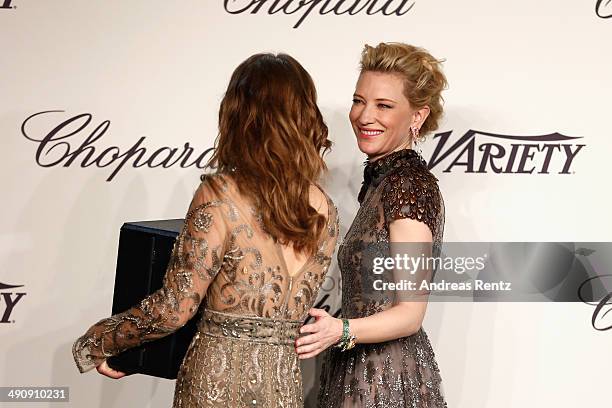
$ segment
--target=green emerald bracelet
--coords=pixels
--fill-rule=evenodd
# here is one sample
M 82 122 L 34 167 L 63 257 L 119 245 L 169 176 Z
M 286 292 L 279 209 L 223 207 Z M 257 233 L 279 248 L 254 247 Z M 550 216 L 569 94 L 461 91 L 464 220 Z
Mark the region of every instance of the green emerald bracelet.
M 356 337 L 350 334 L 349 323 L 348 319 L 344 318 L 342 319 L 343 325 L 343 329 L 342 336 L 335 346 L 336 348 L 340 348 L 342 352 L 343 351 L 349 350 L 355 347 L 356 341 L 355 343 Z

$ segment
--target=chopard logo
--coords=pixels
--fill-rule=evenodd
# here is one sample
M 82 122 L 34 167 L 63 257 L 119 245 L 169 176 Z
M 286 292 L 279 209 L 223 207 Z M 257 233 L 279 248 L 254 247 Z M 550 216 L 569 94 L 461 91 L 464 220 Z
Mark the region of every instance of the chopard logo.
M 11 6 L 12 0 L 4 0 L 2 4 L 1 6 L 0 4 L 0 9 L 13 9 L 17 7 L 15 6 Z
M 129 149 L 123 149 L 117 146 L 109 146 L 101 147 L 97 145 L 110 126 L 110 121 L 106 120 L 102 122 L 93 129 L 87 129 L 92 119 L 92 114 L 88 113 L 79 114 L 62 121 L 45 134 L 41 135 L 32 135 L 26 128 L 32 120 L 50 116 L 59 112 L 65 112 L 60 110 L 37 112 L 26 119 L 21 126 L 21 132 L 25 138 L 38 144 L 35 156 L 36 163 L 42 167 L 49 167 L 58 166 L 69 167 L 74 164 L 83 168 L 93 166 L 100 168 L 110 167 L 112 170 L 106 181 L 112 181 L 122 168 L 128 163 L 134 168 L 145 166 L 149 168 L 161 167 L 168 168 L 178 164 L 182 168 L 194 166 L 201 169 L 206 165 L 205 157 L 212 152 L 214 148 L 209 148 L 200 153 L 196 153 L 189 143 L 185 142 L 182 147 L 161 147 L 154 150 L 143 146 L 146 136 L 141 136 Z M 76 141 L 79 137 L 85 135 L 84 140 Z
M 386 0 L 384 1 L 374 0 L 262 0 L 224 0 L 224 8 L 227 13 L 234 14 L 240 14 L 244 13 L 255 14 L 259 13 L 262 9 L 267 10 L 267 14 L 271 15 L 281 13 L 288 15 L 292 15 L 298 13 L 299 17 L 293 28 L 298 28 L 313 11 L 318 8 L 318 14 L 323 15 L 329 14 L 340 15 L 347 14 L 352 16 L 361 13 L 369 15 L 381 14 L 385 16 L 402 16 L 412 9 L 415 3 L 415 0 Z
M 607 277 L 608 285 L 612 280 L 612 274 L 603 274 L 605 275 L 595 276 L 584 281 L 578 288 L 578 296 L 582 302 L 595 307 L 591 319 L 591 323 L 593 328 L 599 331 L 606 331 L 612 329 L 612 321 L 608 315 L 606 323 L 606 316 L 612 309 L 612 291 L 606 294 L 597 302 L 588 301 L 588 296 L 584 293 L 595 283 L 603 284 Z
M 429 162 L 430 170 L 445 161 L 450 162 L 442 171 L 449 172 L 459 169 L 466 173 L 485 173 L 540 174 L 548 174 L 552 173 L 565 174 L 571 174 L 571 167 L 576 156 L 585 145 L 570 142 L 583 137 L 570 137 L 558 133 L 536 136 L 517 136 L 497 134 L 470 130 L 450 146 L 445 147 L 453 131 L 441 133 L 434 135 L 434 140 L 439 139 Z
M 612 0 L 597 0 L 596 4 L 595 9 L 597 16 L 604 19 L 611 18 L 612 16 Z
M 0 323 L 14 323 L 15 321 L 10 319 L 11 314 L 13 311 L 15 306 L 21 299 L 27 293 L 19 292 L 20 293 L 7 292 L 1 291 L 4 290 L 13 289 L 23 287 L 23 285 L 10 285 L 0 282 L 0 302 L 6 304 L 3 313 L 0 307 Z

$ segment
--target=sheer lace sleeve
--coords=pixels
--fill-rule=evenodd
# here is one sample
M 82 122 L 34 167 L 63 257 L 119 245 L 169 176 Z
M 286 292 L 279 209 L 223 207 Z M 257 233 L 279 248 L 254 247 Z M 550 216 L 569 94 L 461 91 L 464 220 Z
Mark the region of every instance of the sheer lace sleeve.
M 126 311 L 101 320 L 94 325 L 73 344 L 73 356 L 79 371 L 83 373 L 92 369 L 108 358 L 128 349 L 165 336 L 184 326 L 196 313 L 210 283 L 220 269 L 225 251 L 226 234 L 227 230 L 221 209 L 222 201 L 213 194 L 211 189 L 204 181 L 196 193 L 186 216 L 184 226 L 175 243 L 172 255 L 163 282 L 162 288 L 145 298 L 138 304 Z
M 382 198 L 385 221 L 388 224 L 397 219 L 409 218 L 425 223 L 429 228 L 434 238 L 440 227 L 440 219 L 443 215 L 441 194 L 438 187 L 436 178 L 430 174 L 426 174 L 399 172 L 400 173 L 389 175 L 388 182 L 384 187 Z
M 327 239 L 324 243 L 322 248 L 324 253 L 328 254 L 329 260 L 327 267 L 331 261 L 331 257 L 334 253 L 338 238 L 340 229 L 339 228 L 340 221 L 339 217 L 338 210 L 334 203 L 328 197 L 329 214 L 329 218 L 327 222 Z

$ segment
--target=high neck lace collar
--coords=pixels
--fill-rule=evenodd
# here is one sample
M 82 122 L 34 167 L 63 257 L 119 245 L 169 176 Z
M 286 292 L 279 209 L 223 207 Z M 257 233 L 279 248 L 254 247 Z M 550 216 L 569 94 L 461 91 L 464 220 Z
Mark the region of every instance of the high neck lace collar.
M 391 153 L 373 162 L 367 160 L 365 163 L 363 184 L 357 200 L 362 203 L 368 188 L 372 184 L 377 185 L 383 179 L 385 175 L 389 174 L 393 169 L 401 167 L 408 161 L 414 160 L 426 166 L 427 164 L 420 154 L 412 149 L 404 149 Z

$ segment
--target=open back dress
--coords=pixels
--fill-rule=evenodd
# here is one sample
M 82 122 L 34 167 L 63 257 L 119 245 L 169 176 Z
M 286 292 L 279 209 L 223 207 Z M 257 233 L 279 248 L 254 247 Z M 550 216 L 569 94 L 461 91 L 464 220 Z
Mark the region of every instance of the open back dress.
M 124 312 L 99 321 L 73 344 L 73 355 L 80 372 L 89 371 L 107 358 L 127 349 L 169 334 L 181 327 L 198 313 L 198 330 L 191 343 L 178 373 L 173 404 L 174 408 L 217 407 L 303 407 L 302 379 L 294 342 L 323 281 L 331 260 L 338 234 L 337 210 L 327 194 L 327 225 L 319 239 L 317 252 L 307 260 L 299 270 L 289 271 L 281 247 L 264 229 L 259 214 L 250 201 L 241 196 L 231 177 L 214 175 L 219 188 L 211 188 L 210 179 L 205 179 L 196 192 L 185 220 L 184 226 L 176 241 L 162 288 L 144 299 L 137 305 Z

